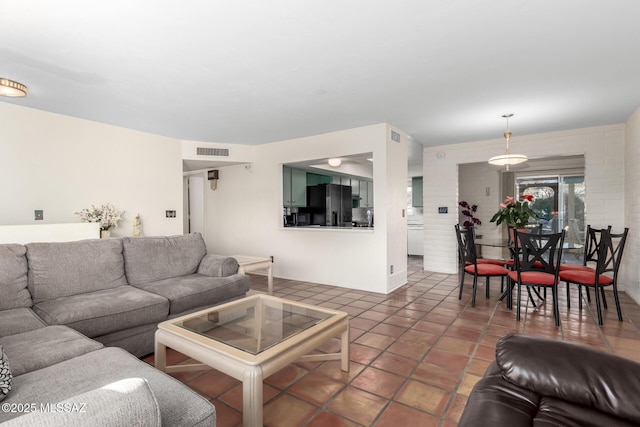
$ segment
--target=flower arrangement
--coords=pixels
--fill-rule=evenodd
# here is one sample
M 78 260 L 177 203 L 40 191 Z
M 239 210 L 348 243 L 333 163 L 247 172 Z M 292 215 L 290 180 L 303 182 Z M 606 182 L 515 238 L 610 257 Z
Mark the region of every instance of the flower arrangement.
M 529 195 L 523 195 L 520 201 L 516 201 L 513 197 L 509 196 L 500 204 L 501 208 L 491 219 L 490 221 L 499 225 L 503 222 L 516 228 L 525 228 L 531 218 L 537 219 L 538 215 L 530 208 L 529 203 L 533 201 L 533 196 Z
M 84 209 L 74 214 L 78 215 L 83 222 L 96 222 L 100 223 L 100 229 L 106 231 L 117 226 L 120 221 L 121 221 L 124 211 L 117 211 L 114 206 L 110 204 L 103 204 L 98 208 L 93 205 L 88 209 Z
M 463 215 L 469 219 L 464 221 L 463 225 L 468 228 L 477 225 L 481 225 L 482 223 L 480 219 L 474 216 L 474 213 L 478 210 L 478 205 L 471 205 L 465 201 L 460 201 L 458 205 L 465 209 L 461 211 L 462 215 Z

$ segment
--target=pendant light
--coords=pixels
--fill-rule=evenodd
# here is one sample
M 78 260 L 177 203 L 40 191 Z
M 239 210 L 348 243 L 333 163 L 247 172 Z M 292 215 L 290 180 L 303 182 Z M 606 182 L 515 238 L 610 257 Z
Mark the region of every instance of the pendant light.
M 506 149 L 504 155 L 495 156 L 489 159 L 487 163 L 494 165 L 505 166 L 506 164 L 506 169 L 509 170 L 509 165 L 513 165 L 521 163 L 526 162 L 528 159 L 526 155 L 518 154 L 510 154 L 509 144 L 512 134 L 509 128 L 509 120 L 513 115 L 512 113 L 508 113 L 501 116 L 507 120 L 507 130 L 503 133 L 506 140 Z

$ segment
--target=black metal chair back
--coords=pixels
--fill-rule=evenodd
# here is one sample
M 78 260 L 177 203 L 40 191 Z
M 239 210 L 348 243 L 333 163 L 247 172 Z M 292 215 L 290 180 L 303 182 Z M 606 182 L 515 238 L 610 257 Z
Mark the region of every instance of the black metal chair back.
M 516 271 L 524 272 L 533 271 L 549 273 L 555 275 L 557 280 L 559 272 L 565 235 L 565 231 L 558 233 L 547 234 L 535 233 L 525 233 L 515 230 L 515 251 L 521 255 L 515 258 Z
M 457 223 L 455 227 L 460 257 L 464 267 L 467 263 L 477 265 L 477 251 L 475 243 L 475 231 L 473 227 L 465 228 L 461 228 Z
M 602 230 L 595 229 L 588 225 L 587 226 L 585 240 L 585 244 L 583 258 L 583 265 L 586 266 L 588 262 L 597 262 L 600 245 Z M 612 227 L 609 225 L 606 230 L 606 231 L 610 232 Z
M 608 229 L 599 230 L 601 235 L 598 256 L 599 261 L 596 269 L 598 275 L 602 274 L 613 273 L 613 278 L 617 283 L 617 277 L 622 258 L 628 232 L 628 228 L 625 228 L 623 233 L 615 234 L 610 232 L 611 227 Z

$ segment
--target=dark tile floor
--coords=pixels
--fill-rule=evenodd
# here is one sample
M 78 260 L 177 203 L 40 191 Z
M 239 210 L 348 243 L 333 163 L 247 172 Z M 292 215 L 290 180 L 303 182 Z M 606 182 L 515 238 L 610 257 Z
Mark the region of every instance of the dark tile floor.
M 388 295 L 309 283 L 274 279 L 274 295 L 344 311 L 351 315 L 351 364 L 349 373 L 342 373 L 338 361 L 292 364 L 266 379 L 264 383 L 264 425 L 272 427 L 305 426 L 311 427 L 324 426 L 454 426 L 458 421 L 472 387 L 494 358 L 495 344 L 500 335 L 513 332 L 544 336 L 578 343 L 640 361 L 640 306 L 622 292 L 621 298 L 624 321 L 618 322 L 612 297 L 603 328 L 598 326 L 593 302 L 579 311 L 576 289 L 571 294 L 571 309 L 567 309 L 567 302 L 563 284 L 560 299 L 561 326 L 555 328 L 551 304 L 526 305 L 521 322 L 515 321 L 515 311 L 506 310 L 504 302 L 498 302 L 500 282 L 494 278 L 490 300 L 484 298 L 484 285 L 480 285 L 476 307 L 470 307 L 471 281 L 466 282 L 462 300 L 458 299 L 458 276 L 423 271 L 421 257 L 409 257 L 409 283 Z M 242 387 L 240 382 L 214 370 L 176 374 L 174 375 L 216 406 L 219 427 L 240 426 L 242 418 Z M 252 289 L 267 292 L 265 276 L 251 275 Z M 172 351 L 168 355 L 169 363 L 187 362 L 185 355 Z M 327 352 L 337 351 L 340 342 L 337 338 L 318 350 Z M 153 355 L 144 359 L 153 364 Z

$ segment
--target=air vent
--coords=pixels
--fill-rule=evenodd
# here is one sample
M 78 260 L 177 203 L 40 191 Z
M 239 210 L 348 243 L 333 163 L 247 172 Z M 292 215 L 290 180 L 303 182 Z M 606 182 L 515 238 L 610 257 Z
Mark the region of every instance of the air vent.
M 210 156 L 221 156 L 228 157 L 229 155 L 229 149 L 224 148 L 212 148 L 198 147 L 197 150 L 197 155 Z

